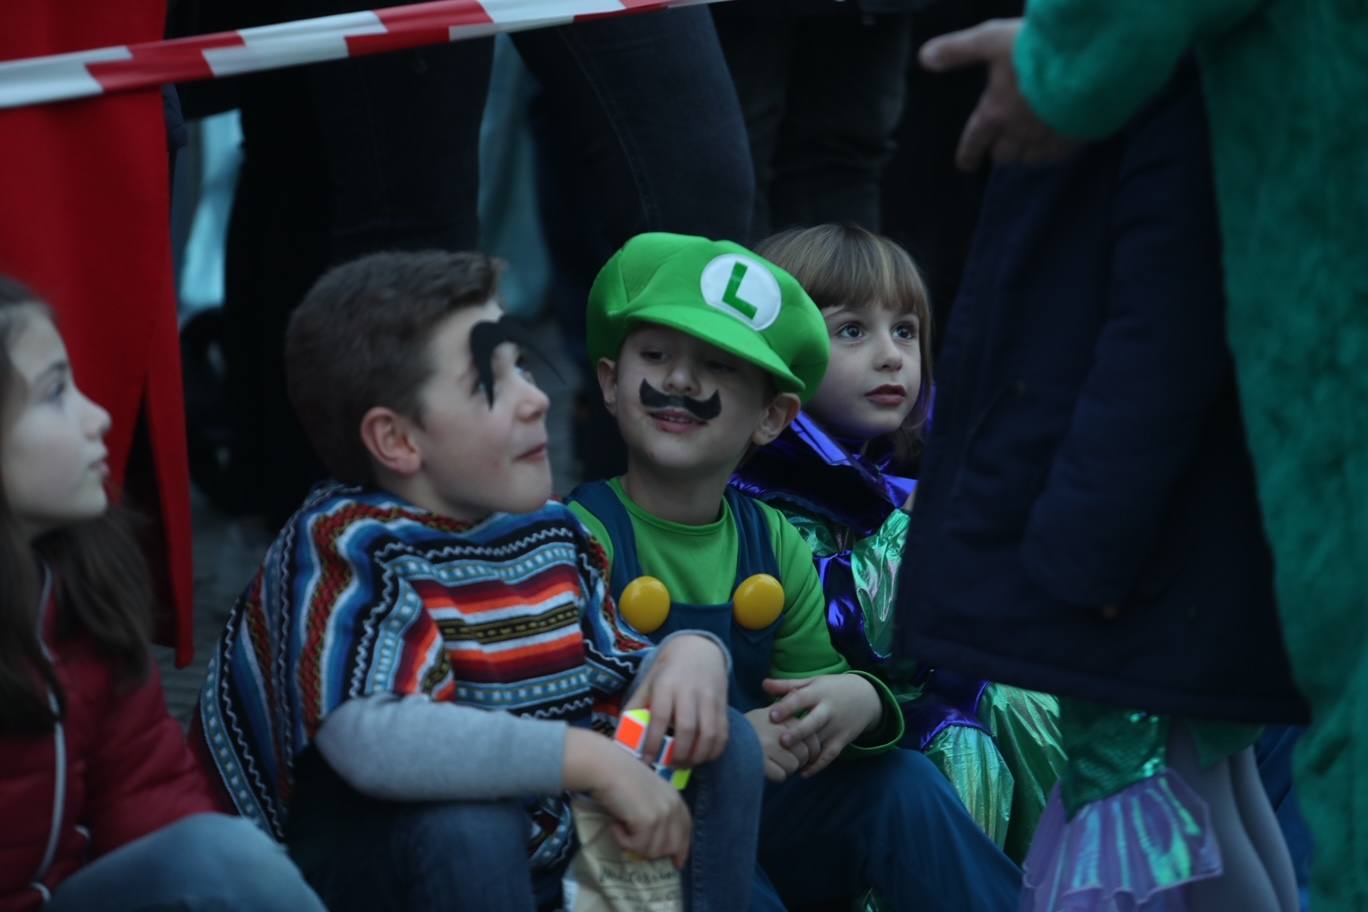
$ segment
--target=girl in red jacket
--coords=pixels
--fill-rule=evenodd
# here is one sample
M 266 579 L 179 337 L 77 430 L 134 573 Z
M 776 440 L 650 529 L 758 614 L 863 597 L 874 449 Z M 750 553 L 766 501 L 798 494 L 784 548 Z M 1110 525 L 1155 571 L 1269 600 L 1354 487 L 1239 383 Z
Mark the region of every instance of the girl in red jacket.
M 148 661 L 145 611 L 151 600 L 149 577 L 134 542 L 107 513 L 105 437 L 110 415 L 77 390 L 65 349 L 47 308 L 22 286 L 0 277 L 0 822 L 0 912 L 169 908 L 197 909 L 314 910 L 322 908 L 279 847 L 248 822 L 214 813 L 210 792 L 164 702 L 155 666 Z

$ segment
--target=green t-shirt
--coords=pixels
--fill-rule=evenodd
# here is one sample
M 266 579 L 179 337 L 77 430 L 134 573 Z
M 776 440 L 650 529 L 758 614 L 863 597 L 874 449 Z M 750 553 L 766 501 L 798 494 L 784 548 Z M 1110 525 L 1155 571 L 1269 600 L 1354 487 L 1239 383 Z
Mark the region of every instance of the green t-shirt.
M 663 581 L 674 601 L 691 604 L 719 604 L 731 601 L 739 550 L 737 522 L 724 499 L 720 519 L 704 525 L 680 524 L 651 515 L 630 499 L 617 478 L 607 482 L 629 515 L 642 571 Z M 756 501 L 771 531 L 771 542 L 786 600 L 770 659 L 770 676 L 777 678 L 803 678 L 851 671 L 847 662 L 832 645 L 825 620 L 825 598 L 809 547 L 795 528 L 775 509 Z M 876 677 L 855 671 L 873 683 L 885 707 L 884 723 L 860 739 L 856 750 L 881 750 L 893 747 L 902 734 L 902 717 L 892 693 Z M 613 543 L 604 525 L 579 502 L 570 502 L 569 506 L 604 547 L 610 566 L 614 555 Z

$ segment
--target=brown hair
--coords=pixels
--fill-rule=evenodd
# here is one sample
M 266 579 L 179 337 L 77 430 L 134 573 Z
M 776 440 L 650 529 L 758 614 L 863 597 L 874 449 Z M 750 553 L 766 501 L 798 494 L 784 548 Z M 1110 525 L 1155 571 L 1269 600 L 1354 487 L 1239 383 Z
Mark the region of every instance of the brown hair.
M 428 251 L 375 253 L 334 268 L 318 280 L 291 319 L 285 344 L 288 396 L 315 450 L 335 479 L 351 484 L 374 484 L 372 460 L 360 437 L 360 423 L 367 410 L 380 405 L 421 421 L 418 392 L 433 372 L 428 346 L 437 324 L 462 308 L 481 305 L 495 297 L 500 269 L 498 262 L 482 253 Z
M 40 565 L 45 564 L 51 572 L 61 610 L 57 619 L 57 635 L 64 638 L 84 633 L 115 664 L 124 682 L 142 681 L 148 671 L 147 643 L 152 587 L 143 557 L 119 510 L 107 511 L 104 516 L 49 531 L 30 544 L 21 531 L 0 485 L 0 577 L 7 585 L 0 597 L 0 733 L 46 731 L 61 715 L 66 697 L 51 665 L 43 652 L 36 624 L 41 593 Z M 10 345 L 34 317 L 51 317 L 50 311 L 29 289 L 0 275 L 0 446 L 12 421 L 15 404 L 23 399 L 24 384 L 9 356 Z
M 932 390 L 932 318 L 929 297 L 923 275 L 907 251 L 889 239 L 852 224 L 827 224 L 787 230 L 763 240 L 756 248 L 756 253 L 793 275 L 822 311 L 843 307 L 859 307 L 875 304 L 886 308 L 911 310 L 918 319 L 921 380 L 918 397 L 901 429 L 891 435 L 897 464 L 913 462 L 920 449 L 922 430 L 930 410 Z

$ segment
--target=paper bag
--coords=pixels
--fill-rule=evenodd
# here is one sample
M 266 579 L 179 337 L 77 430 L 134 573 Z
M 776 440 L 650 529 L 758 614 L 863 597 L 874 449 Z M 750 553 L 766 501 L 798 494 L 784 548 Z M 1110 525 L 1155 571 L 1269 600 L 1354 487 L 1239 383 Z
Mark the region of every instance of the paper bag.
M 580 846 L 567 871 L 563 883 L 565 912 L 683 912 L 683 886 L 681 876 L 669 858 L 646 860 L 625 851 L 617 844 L 612 831 L 613 818 L 590 799 L 580 798 L 571 803 Z

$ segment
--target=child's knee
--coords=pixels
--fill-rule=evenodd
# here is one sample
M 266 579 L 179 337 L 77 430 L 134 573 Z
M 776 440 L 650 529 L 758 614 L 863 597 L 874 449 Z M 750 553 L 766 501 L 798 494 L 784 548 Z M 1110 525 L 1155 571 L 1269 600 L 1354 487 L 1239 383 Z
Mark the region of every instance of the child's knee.
M 242 870 L 241 865 L 271 863 L 278 859 L 289 865 L 285 849 L 249 820 L 217 813 L 202 813 L 185 818 L 167 828 L 166 838 L 174 842 L 180 865 L 209 877 L 217 870 L 233 877 Z
M 527 846 L 531 821 L 521 804 L 511 801 L 375 802 L 357 812 L 309 822 L 308 835 L 292 841 L 291 850 L 330 908 L 345 912 L 378 908 L 481 908 L 469 900 L 498 883 L 502 890 L 530 890 Z
M 186 900 L 190 908 L 198 908 L 195 902 L 205 902 L 207 907 L 215 907 L 216 900 L 229 900 L 240 907 L 267 910 L 320 910 L 324 907 L 307 885 L 302 875 L 287 855 L 285 848 L 248 820 L 221 814 L 196 814 L 168 827 L 167 837 L 175 846 L 175 858 L 168 864 L 185 882 L 190 890 Z M 243 871 L 253 872 L 250 878 L 243 878 Z
M 757 818 L 765 784 L 763 751 L 756 733 L 744 716 L 733 709 L 728 709 L 729 733 L 726 747 L 716 759 L 695 769 L 690 788 L 693 809 L 696 814 L 715 813 L 719 804 L 728 805 L 734 814 L 743 808 L 753 808 Z
M 878 757 L 860 761 L 862 768 L 868 770 L 864 777 L 870 790 L 886 796 L 882 802 L 889 814 L 900 820 L 923 820 L 944 815 L 946 807 L 955 812 L 964 811 L 963 804 L 949 781 L 926 756 L 917 751 L 898 749 Z
M 716 833 L 725 831 L 728 839 L 739 840 L 746 831 L 753 834 L 758 823 L 765 782 L 763 766 L 763 754 L 758 737 L 742 715 L 729 709 L 729 734 L 726 748 L 718 758 L 694 770 L 688 796 L 695 819 L 697 835 L 701 828 Z
M 729 733 L 727 747 L 715 763 L 720 773 L 729 776 L 754 778 L 761 788 L 763 783 L 764 760 L 763 749 L 754 728 L 740 712 L 733 708 L 728 708 Z
M 477 854 L 510 851 L 521 857 L 525 853 L 529 827 L 527 813 L 516 801 L 455 801 L 420 805 L 412 812 L 409 827 L 414 837 L 430 841 L 429 845 L 462 846 Z

